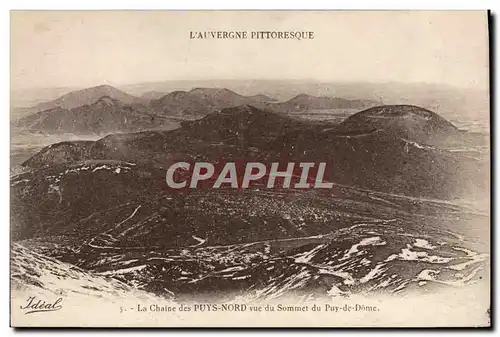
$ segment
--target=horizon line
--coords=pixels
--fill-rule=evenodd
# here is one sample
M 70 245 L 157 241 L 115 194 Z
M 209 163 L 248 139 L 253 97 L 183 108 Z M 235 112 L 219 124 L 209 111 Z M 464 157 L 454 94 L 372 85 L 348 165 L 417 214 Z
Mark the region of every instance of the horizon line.
M 179 79 L 153 80 L 124 83 L 114 83 L 111 81 L 106 81 L 99 84 L 71 85 L 45 86 L 33 86 L 19 87 L 15 88 L 11 85 L 9 85 L 10 92 L 17 91 L 32 90 L 55 89 L 65 89 L 78 90 L 92 88 L 105 85 L 117 88 L 124 87 L 144 85 L 161 84 L 172 82 L 194 82 L 198 81 L 202 82 L 213 81 L 255 82 L 301 82 L 315 84 L 337 85 L 346 84 L 359 84 L 382 85 L 394 84 L 395 85 L 412 85 L 443 86 L 463 90 L 469 90 L 490 91 L 489 84 L 484 87 L 476 84 L 475 86 L 471 87 L 460 86 L 447 83 L 431 82 L 407 82 L 394 80 L 382 81 L 358 80 L 341 80 L 337 81 L 333 80 L 319 80 L 308 78 L 298 78 L 288 79 L 278 78 L 274 79 L 268 78 L 264 79 L 252 78 L 201 78 L 197 79 Z M 217 86 L 209 86 L 208 88 L 222 88 Z

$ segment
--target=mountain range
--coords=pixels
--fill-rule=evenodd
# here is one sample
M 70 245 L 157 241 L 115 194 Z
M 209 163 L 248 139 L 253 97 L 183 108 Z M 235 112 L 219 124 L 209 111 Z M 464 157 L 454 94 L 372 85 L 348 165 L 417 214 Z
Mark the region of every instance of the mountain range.
M 319 96 L 334 97 L 340 97 L 351 100 L 356 99 L 371 100 L 376 101 L 378 105 L 397 104 L 414 104 L 435 111 L 449 119 L 448 113 L 458 111 L 466 114 L 467 111 L 474 111 L 475 117 L 479 113 L 488 115 L 489 111 L 489 103 L 488 89 L 464 88 L 455 87 L 442 84 L 419 83 L 383 82 L 376 83 L 364 82 L 321 82 L 310 80 L 264 80 L 250 79 L 234 80 L 212 79 L 210 80 L 172 80 L 115 86 L 119 89 L 138 97 L 145 94 L 147 98 L 159 98 L 167 93 L 175 91 L 188 91 L 192 88 L 199 87 L 211 87 L 226 88 L 246 96 L 251 96 L 257 94 L 263 94 L 281 101 L 285 101 L 302 93 Z M 16 107 L 32 106 L 31 102 L 36 103 L 50 101 L 68 92 L 83 89 L 81 88 L 49 88 L 45 89 L 13 90 L 11 95 L 12 105 Z M 147 97 L 149 92 L 157 92 L 151 97 Z
M 69 93 L 55 100 L 38 105 L 27 110 L 35 112 L 16 120 L 12 125 L 37 132 L 54 133 L 98 134 L 104 133 L 162 128 L 171 126 L 174 119 L 190 119 L 197 118 L 222 109 L 247 104 L 281 113 L 315 110 L 358 109 L 374 106 L 376 102 L 359 100 L 347 100 L 339 98 L 317 97 L 303 94 L 295 97 L 285 102 L 276 102 L 271 98 L 265 95 L 243 96 L 228 89 L 208 88 L 196 88 L 189 91 L 176 91 L 166 94 L 159 98 L 148 100 L 132 96 L 110 86 L 100 86 Z M 21 115 L 27 115 L 25 110 Z
M 262 95 L 258 95 L 249 97 L 240 95 L 228 89 L 208 88 L 195 88 L 189 91 L 175 91 L 165 95 L 159 99 L 150 101 L 150 105 L 154 110 L 167 115 L 193 115 L 204 116 L 211 112 L 225 108 L 247 104 L 265 105 L 269 98 Z

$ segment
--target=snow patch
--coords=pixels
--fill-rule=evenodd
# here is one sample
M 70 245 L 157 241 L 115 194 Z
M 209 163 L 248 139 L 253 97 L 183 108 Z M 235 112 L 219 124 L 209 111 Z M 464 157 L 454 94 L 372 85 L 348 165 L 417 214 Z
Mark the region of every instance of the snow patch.
M 380 263 L 382 264 L 379 264 L 374 268 L 367 274 L 362 278 L 360 279 L 360 283 L 366 283 L 371 280 L 382 274 L 384 271 L 385 263 Z
M 99 275 L 108 275 L 125 274 L 133 272 L 142 270 L 148 266 L 146 265 L 140 265 L 138 266 L 137 266 L 126 268 L 115 270 L 108 271 L 99 273 Z
M 349 250 L 340 260 L 341 261 L 345 260 L 357 253 L 359 253 L 359 247 L 364 246 L 368 246 L 372 245 L 375 246 L 379 246 L 386 245 L 386 242 L 382 240 L 379 236 L 375 236 L 377 237 L 373 237 L 362 239 L 358 244 L 352 245 L 352 246 Z
M 324 245 L 319 245 L 314 248 L 311 250 L 301 254 L 297 257 L 296 256 L 295 262 L 298 263 L 307 263 L 316 255 L 318 251 L 322 249 L 325 245 L 323 244 Z
M 426 252 L 420 251 L 415 251 L 411 250 L 412 246 L 407 244 L 407 248 L 403 248 L 399 254 L 392 254 L 384 261 L 387 262 L 397 259 L 408 261 L 413 261 L 426 262 L 436 264 L 442 264 L 447 263 L 453 260 L 453 258 L 442 257 L 434 255 L 430 255 Z
M 415 247 L 417 247 L 425 249 L 432 250 L 436 248 L 436 246 L 432 246 L 427 240 L 423 239 L 416 239 L 416 241 L 414 244 Z

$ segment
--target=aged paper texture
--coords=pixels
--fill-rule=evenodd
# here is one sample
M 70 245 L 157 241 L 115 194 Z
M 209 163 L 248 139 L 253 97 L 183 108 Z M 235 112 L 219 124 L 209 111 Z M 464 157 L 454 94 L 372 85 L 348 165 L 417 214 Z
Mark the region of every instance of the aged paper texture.
M 11 325 L 17 327 L 486 327 L 490 325 L 490 150 L 488 13 L 481 11 L 15 11 L 11 13 L 11 192 Z

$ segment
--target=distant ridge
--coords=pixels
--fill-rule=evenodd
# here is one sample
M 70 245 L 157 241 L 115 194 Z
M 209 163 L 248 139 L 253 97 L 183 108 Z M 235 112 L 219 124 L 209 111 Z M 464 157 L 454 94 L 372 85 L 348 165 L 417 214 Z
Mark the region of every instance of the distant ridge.
M 189 91 L 176 91 L 169 93 L 159 99 L 150 101 L 150 107 L 156 111 L 168 115 L 188 115 L 203 116 L 221 109 L 248 104 L 255 105 L 261 107 L 265 107 L 265 103 L 271 99 L 269 97 L 262 95 L 251 96 L 247 97 L 225 88 L 195 88 Z
M 257 95 L 247 96 L 250 98 L 257 101 L 268 102 L 274 102 L 278 100 L 276 99 L 263 94 L 255 94 Z
M 369 107 L 375 106 L 377 102 L 366 100 L 350 100 L 332 97 L 318 97 L 305 94 L 301 94 L 285 102 L 278 102 L 274 99 L 265 95 L 260 94 L 251 96 L 244 96 L 225 88 L 195 88 L 189 91 L 174 91 L 156 100 L 151 101 L 150 106 L 156 111 L 170 115 L 180 115 L 185 114 L 200 115 L 205 115 L 218 110 L 241 105 L 251 105 L 261 109 L 265 109 L 284 113 L 326 109 L 363 109 Z
M 141 99 L 150 101 L 151 100 L 155 100 L 160 98 L 166 95 L 167 93 L 168 92 L 153 91 L 149 91 L 144 93 L 140 96 Z
M 364 100 L 351 100 L 334 97 L 315 96 L 306 94 L 300 94 L 287 101 L 280 103 L 275 103 L 270 106 L 274 109 L 283 112 L 295 112 L 307 110 L 350 109 L 363 109 L 377 105 L 376 101 Z
M 14 125 L 36 132 L 55 133 L 96 134 L 100 134 L 112 132 L 135 131 L 151 128 L 172 128 L 172 122 L 151 112 L 148 108 L 142 105 L 130 105 L 123 102 L 108 95 L 105 95 L 98 98 L 95 102 L 74 108 L 68 109 L 57 107 L 45 110 L 28 116 L 16 121 Z
M 58 107 L 64 109 L 71 109 L 94 103 L 96 101 L 101 97 L 106 96 L 119 101 L 125 104 L 139 104 L 144 102 L 142 99 L 128 94 L 120 90 L 108 85 L 101 85 L 97 86 L 70 92 L 54 100 L 36 105 L 31 109 L 36 112 L 51 109 Z

